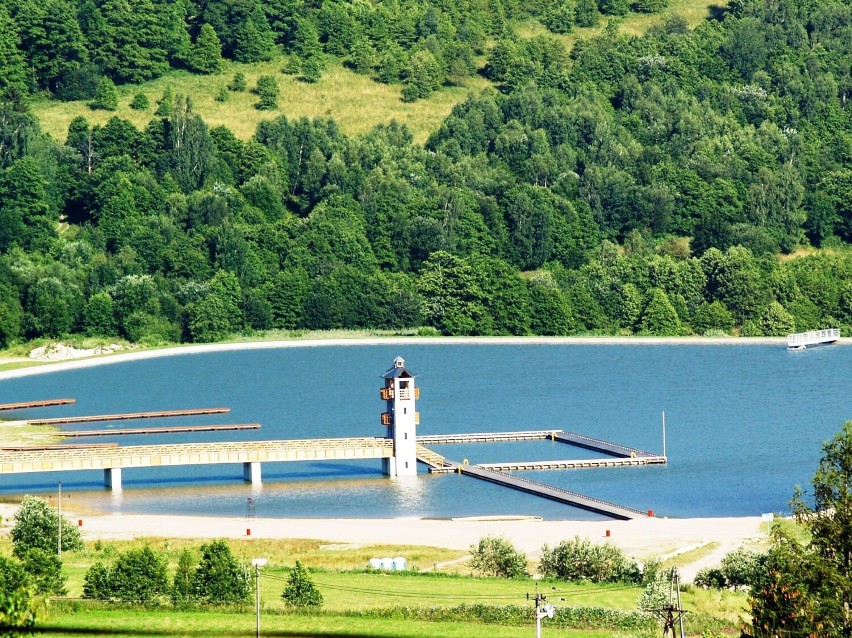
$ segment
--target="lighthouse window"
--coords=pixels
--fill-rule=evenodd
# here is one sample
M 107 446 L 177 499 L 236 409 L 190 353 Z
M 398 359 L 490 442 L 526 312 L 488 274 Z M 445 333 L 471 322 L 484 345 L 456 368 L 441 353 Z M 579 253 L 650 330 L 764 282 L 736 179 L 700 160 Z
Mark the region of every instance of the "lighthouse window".
M 404 407 L 404 414 L 407 414 L 407 409 L 408 408 Z
M 407 440 L 408 436 L 407 435 L 407 431 L 404 435 L 404 439 Z

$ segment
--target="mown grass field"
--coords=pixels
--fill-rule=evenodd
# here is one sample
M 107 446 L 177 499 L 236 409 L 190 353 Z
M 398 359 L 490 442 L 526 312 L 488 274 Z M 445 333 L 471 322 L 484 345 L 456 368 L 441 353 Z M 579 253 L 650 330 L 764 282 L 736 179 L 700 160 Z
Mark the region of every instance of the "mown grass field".
M 128 120 L 141 129 L 154 117 L 155 105 L 168 86 L 175 93 L 192 97 L 194 110 L 211 126 L 225 125 L 240 139 L 248 139 L 254 134 L 258 122 L 284 115 L 291 119 L 323 117 L 334 119 L 348 136 L 362 134 L 381 124 L 396 121 L 406 125 L 413 134 L 415 143 L 422 144 L 457 104 L 471 93 L 477 94 L 492 87 L 490 81 L 478 76 L 465 79 L 465 85 L 445 87 L 428 98 L 407 104 L 401 100 L 401 85 L 386 85 L 350 71 L 338 62 L 329 63 L 320 80 L 314 84 L 306 83 L 293 76 L 282 73 L 286 57 L 280 56 L 269 62 L 247 65 L 226 61 L 222 72 L 208 77 L 175 70 L 164 77 L 138 85 L 119 86 L 119 106 L 115 112 L 91 110 L 85 102 L 62 102 L 44 99 L 36 101 L 32 107 L 44 130 L 57 140 L 64 141 L 70 123 L 74 117 L 83 116 L 92 124 L 105 124 L 113 115 Z M 703 0 L 670 0 L 670 7 L 662 14 L 629 14 L 621 19 L 621 31 L 633 35 L 640 35 L 672 13 L 683 16 L 692 28 L 707 19 L 725 3 Z M 258 98 L 249 91 L 240 93 L 230 92 L 228 102 L 216 102 L 215 97 L 238 71 L 245 74 L 248 88 L 253 89 L 260 75 L 272 75 L 277 79 L 281 91 L 277 111 L 259 111 L 254 106 Z M 572 34 L 558 36 L 570 49 L 577 40 L 598 34 L 606 27 L 607 17 L 596 28 L 576 28 Z M 549 33 L 538 21 L 527 21 L 516 27 L 522 38 Z M 134 111 L 128 106 L 137 93 L 145 93 L 152 106 L 146 111 Z

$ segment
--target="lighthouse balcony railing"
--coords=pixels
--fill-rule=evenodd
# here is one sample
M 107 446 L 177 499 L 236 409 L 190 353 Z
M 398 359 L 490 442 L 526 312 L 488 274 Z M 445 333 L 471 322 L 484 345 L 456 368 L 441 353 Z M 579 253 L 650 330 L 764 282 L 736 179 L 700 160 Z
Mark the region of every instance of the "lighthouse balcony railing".
M 381 400 L 393 400 L 395 395 L 394 388 L 390 387 L 385 387 L 380 389 Z
M 419 425 L 420 423 L 420 414 L 419 412 L 415 412 L 415 419 L 414 421 L 416 425 Z
M 390 412 L 386 412 L 381 414 L 381 421 L 382 425 L 388 426 L 393 425 L 393 417 Z

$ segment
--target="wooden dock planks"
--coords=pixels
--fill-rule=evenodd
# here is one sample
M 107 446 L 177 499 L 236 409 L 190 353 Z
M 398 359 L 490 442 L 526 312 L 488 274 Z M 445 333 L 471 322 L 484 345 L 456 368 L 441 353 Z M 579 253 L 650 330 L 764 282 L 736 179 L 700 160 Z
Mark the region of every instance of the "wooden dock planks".
M 72 431 L 54 432 L 51 436 L 68 437 L 75 437 L 118 436 L 122 435 L 192 433 L 198 432 L 221 431 L 253 430 L 260 429 L 261 425 L 257 423 L 249 424 L 198 425 L 170 426 L 166 427 L 132 428 Z
M 59 399 L 51 399 L 16 403 L 0 404 L 0 411 L 4 411 L 44 407 L 49 407 L 63 405 L 74 404 L 77 400 L 73 398 L 63 398 Z
M 200 409 L 191 409 L 114 414 L 55 418 L 30 420 L 27 421 L 29 425 L 48 425 L 95 422 L 152 418 L 165 418 L 185 416 L 208 415 L 229 413 L 231 408 L 202 408 Z
M 456 467 L 460 473 L 507 487 L 567 504 L 621 520 L 626 520 L 648 516 L 647 512 L 597 499 L 566 490 L 502 472 L 477 466 L 461 465 Z

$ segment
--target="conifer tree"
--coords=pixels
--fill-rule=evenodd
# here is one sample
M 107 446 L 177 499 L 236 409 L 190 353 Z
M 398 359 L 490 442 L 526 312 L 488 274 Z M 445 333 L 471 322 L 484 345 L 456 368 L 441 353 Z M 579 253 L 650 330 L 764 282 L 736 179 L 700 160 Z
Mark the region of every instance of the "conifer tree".
M 222 66 L 221 47 L 221 43 L 215 31 L 211 25 L 204 23 L 201 28 L 197 39 L 193 47 L 191 59 L 193 69 L 202 73 L 208 74 L 220 71 Z
M 9 87 L 21 92 L 26 92 L 26 64 L 22 53 L 19 47 L 21 43 L 16 26 L 8 12 L 5 4 L 0 3 L 0 92 L 4 92 Z
M 95 96 L 90 105 L 94 109 L 98 110 L 116 111 L 118 104 L 118 91 L 113 81 L 108 77 L 103 77 L 98 83 Z
M 301 562 L 297 560 L 293 569 L 290 574 L 287 585 L 281 596 L 288 605 L 295 607 L 318 607 L 323 605 L 323 598 L 321 593 L 316 587 Z

